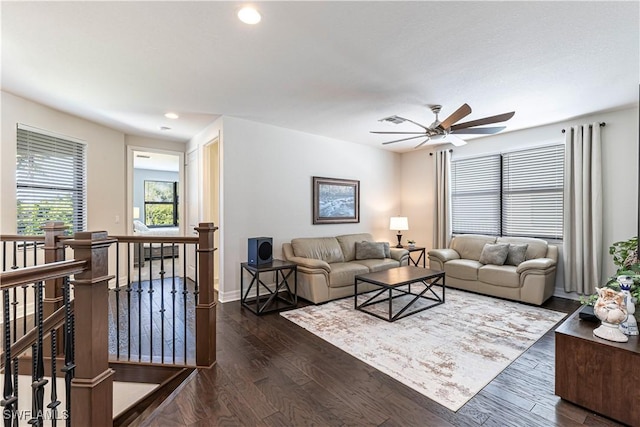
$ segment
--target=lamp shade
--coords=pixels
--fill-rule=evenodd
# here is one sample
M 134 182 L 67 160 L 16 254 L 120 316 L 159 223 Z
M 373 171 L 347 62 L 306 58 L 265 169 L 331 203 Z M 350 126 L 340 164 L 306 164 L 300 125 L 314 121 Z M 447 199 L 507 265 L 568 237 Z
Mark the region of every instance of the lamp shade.
M 394 230 L 401 231 L 408 230 L 408 221 L 407 217 L 391 217 L 390 220 L 390 227 L 389 225 L 390 230 Z

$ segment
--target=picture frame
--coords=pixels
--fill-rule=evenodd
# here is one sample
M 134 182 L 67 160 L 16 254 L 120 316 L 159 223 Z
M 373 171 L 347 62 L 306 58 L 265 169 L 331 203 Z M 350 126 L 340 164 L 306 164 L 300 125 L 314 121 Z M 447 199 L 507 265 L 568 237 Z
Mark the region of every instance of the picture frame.
M 313 224 L 359 223 L 359 209 L 360 205 L 359 180 L 354 180 L 319 177 L 313 176 L 313 196 L 312 200 L 313 208 Z

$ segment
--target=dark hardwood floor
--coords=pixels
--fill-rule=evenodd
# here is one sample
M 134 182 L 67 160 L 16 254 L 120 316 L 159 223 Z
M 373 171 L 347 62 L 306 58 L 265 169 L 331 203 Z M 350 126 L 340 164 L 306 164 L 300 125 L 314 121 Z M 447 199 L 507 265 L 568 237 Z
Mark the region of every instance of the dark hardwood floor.
M 150 416 L 141 423 L 145 426 L 300 426 L 306 425 L 337 426 L 349 425 L 394 426 L 615 426 L 619 424 L 564 401 L 554 395 L 554 333 L 550 331 L 457 412 L 451 411 L 378 371 L 274 313 L 259 317 L 244 309 L 236 302 L 217 304 L 217 363 L 213 368 L 197 370 Z M 553 298 L 544 306 L 571 314 L 580 305 L 575 301 Z

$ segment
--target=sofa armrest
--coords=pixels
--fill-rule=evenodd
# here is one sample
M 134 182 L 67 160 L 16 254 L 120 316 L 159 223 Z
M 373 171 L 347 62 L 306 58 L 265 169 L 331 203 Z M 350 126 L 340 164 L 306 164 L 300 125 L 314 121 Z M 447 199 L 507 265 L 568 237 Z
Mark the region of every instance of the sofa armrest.
M 310 270 L 317 269 L 323 270 L 330 274 L 331 268 L 329 264 L 322 260 L 311 258 L 299 257 L 293 256 L 291 257 L 287 257 L 288 261 L 296 263 L 300 267 L 302 267 Z
M 556 261 L 552 259 L 548 258 L 538 258 L 529 260 L 523 262 L 518 265 L 516 270 L 518 274 L 531 270 L 548 270 L 548 269 L 556 266 Z
M 401 248 L 392 248 L 394 247 L 390 248 L 390 254 L 391 258 L 397 261 L 401 261 L 409 255 L 409 251 L 405 249 Z
M 458 252 L 452 249 L 444 248 L 446 249 L 433 249 L 428 251 L 429 258 L 434 258 L 438 260 L 443 266 L 445 262 L 456 259 L 460 259 Z

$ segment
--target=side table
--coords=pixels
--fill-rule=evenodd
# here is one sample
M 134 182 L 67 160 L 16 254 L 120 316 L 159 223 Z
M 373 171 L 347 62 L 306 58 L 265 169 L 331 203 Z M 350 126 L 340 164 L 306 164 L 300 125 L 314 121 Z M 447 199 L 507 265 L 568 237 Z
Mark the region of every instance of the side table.
M 568 401 L 615 420 L 631 426 L 640 426 L 640 391 L 637 386 L 640 382 L 640 337 L 631 335 L 628 342 L 620 343 L 604 340 L 593 335 L 593 330 L 599 326 L 599 322 L 590 322 L 579 318 L 579 309 L 555 330 L 555 394 Z
M 403 248 L 409 251 L 409 260 L 414 266 L 419 267 L 420 260 L 421 262 L 422 260 L 422 267 L 426 269 L 426 262 L 425 247 L 421 247 L 413 246 L 414 247 L 407 246 L 403 246 Z M 411 253 L 413 253 L 414 252 L 419 252 L 419 255 L 417 259 L 412 258 Z
M 271 263 L 259 265 L 255 265 L 245 262 L 241 264 L 240 276 L 241 280 L 241 305 L 258 315 L 287 308 L 295 308 L 297 305 L 297 264 L 280 260 L 274 259 Z M 269 288 L 260 277 L 262 273 L 269 273 L 274 272 L 275 289 Z M 246 271 L 251 277 L 251 281 L 245 292 L 244 285 L 244 274 Z M 293 274 L 293 283 L 290 284 L 291 277 Z

